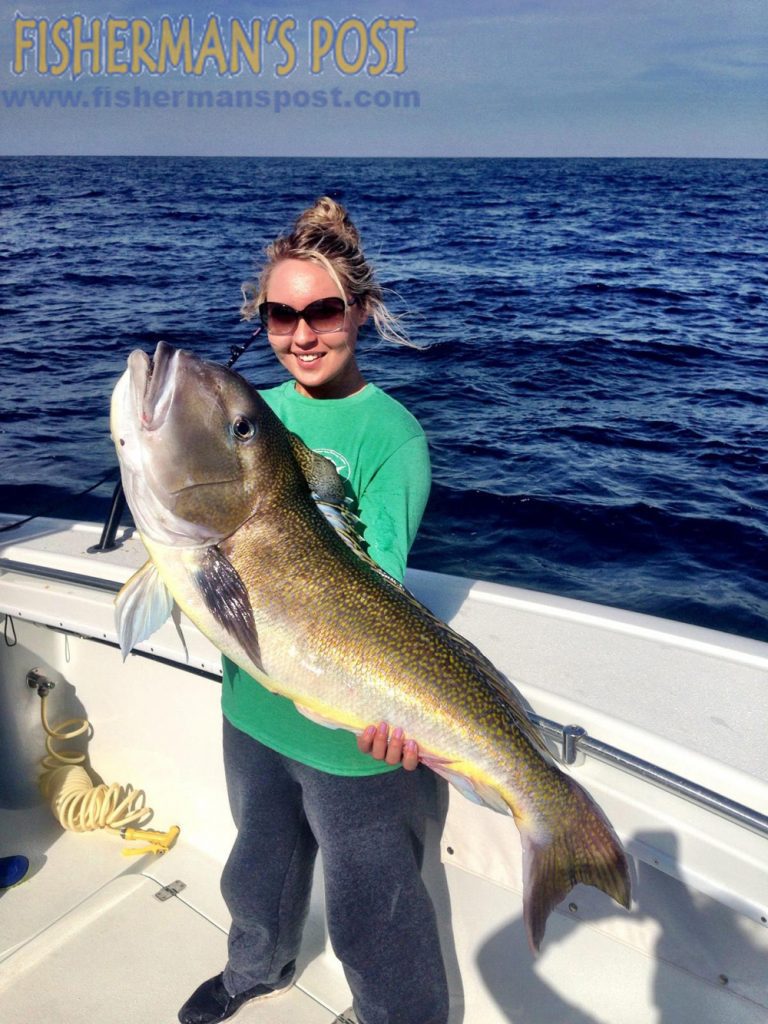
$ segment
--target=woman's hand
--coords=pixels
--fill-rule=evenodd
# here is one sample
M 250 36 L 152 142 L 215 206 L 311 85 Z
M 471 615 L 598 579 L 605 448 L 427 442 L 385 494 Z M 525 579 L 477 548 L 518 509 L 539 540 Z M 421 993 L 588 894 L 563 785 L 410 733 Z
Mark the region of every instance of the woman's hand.
M 387 722 L 381 722 L 378 727 L 371 725 L 356 739 L 360 753 L 369 754 L 375 759 L 391 765 L 401 764 L 407 771 L 417 769 L 419 762 L 418 746 L 414 740 L 406 740 L 402 729 L 397 728 L 390 732 Z

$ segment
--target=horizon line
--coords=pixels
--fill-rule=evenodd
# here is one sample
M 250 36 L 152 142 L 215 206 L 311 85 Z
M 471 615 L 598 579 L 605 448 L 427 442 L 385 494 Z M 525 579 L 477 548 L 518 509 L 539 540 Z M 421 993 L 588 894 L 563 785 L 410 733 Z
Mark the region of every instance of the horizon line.
M 242 154 L 220 153 L 173 153 L 163 152 L 129 153 L 79 152 L 65 153 L 0 153 L 0 159 L 29 158 L 53 159 L 59 158 L 150 159 L 162 158 L 177 159 L 276 160 L 487 160 L 692 160 L 714 160 L 767 161 L 768 156 L 745 155 L 649 154 L 559 154 L 479 154 L 475 155 L 459 154 L 360 154 L 350 155 L 328 154 Z

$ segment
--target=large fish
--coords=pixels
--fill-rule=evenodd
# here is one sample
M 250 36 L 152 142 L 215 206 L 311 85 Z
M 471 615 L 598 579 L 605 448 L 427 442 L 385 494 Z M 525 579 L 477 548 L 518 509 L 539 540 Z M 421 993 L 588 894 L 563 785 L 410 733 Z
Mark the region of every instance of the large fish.
M 475 647 L 445 625 L 363 554 L 346 510 L 342 485 L 332 465 L 287 431 L 254 389 L 239 375 L 160 342 L 153 358 L 134 350 L 113 395 L 111 421 L 125 493 L 151 560 L 124 586 L 117 599 L 118 630 L 124 655 L 168 618 L 174 601 L 220 650 L 268 688 L 289 698 L 310 718 L 359 733 L 371 723 L 386 720 L 417 741 L 421 760 L 474 800 L 514 816 L 523 844 L 525 922 L 531 947 L 538 950 L 549 914 L 578 881 L 596 886 L 627 907 L 630 889 L 626 858 L 610 824 L 586 792 L 558 768 L 526 714 L 517 691 Z

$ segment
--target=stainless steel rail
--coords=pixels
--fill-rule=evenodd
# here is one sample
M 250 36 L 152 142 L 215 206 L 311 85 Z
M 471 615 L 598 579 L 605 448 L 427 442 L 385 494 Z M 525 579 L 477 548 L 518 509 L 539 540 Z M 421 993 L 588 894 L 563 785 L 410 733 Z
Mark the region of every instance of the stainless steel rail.
M 558 723 L 534 714 L 528 715 L 547 738 L 554 740 L 560 749 L 564 763 L 574 764 L 579 754 L 584 754 L 616 767 L 644 781 L 649 782 L 667 792 L 682 798 L 747 829 L 768 840 L 768 816 L 719 794 L 649 762 L 589 736 L 582 727 L 571 725 L 562 726 Z
M 38 577 L 54 581 L 75 584 L 110 593 L 118 593 L 123 584 L 119 582 L 65 570 L 0 557 L 0 570 Z

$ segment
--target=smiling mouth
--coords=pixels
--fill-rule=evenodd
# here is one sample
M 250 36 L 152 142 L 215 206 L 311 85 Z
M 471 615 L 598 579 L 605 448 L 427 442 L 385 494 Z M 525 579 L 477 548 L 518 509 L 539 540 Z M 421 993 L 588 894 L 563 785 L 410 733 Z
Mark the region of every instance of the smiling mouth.
M 295 353 L 295 356 L 298 361 L 304 364 L 308 364 L 313 363 L 322 358 L 323 354 L 321 353 Z

